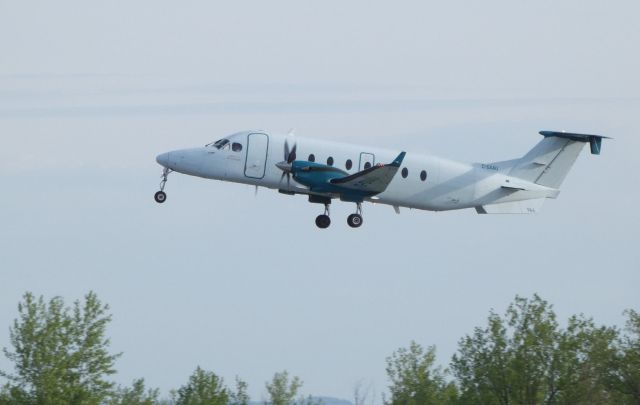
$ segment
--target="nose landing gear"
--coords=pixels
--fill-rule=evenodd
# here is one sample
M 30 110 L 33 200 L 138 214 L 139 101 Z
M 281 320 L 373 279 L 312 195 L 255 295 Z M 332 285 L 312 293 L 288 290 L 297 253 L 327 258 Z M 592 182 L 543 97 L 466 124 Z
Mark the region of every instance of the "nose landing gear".
M 158 203 L 163 203 L 165 202 L 167 197 L 165 192 L 164 191 L 165 186 L 168 179 L 168 175 L 172 172 L 169 168 L 164 168 L 162 176 L 162 180 L 160 183 L 160 191 L 156 192 L 154 196 L 155 201 Z
M 157 203 L 163 203 L 165 200 L 166 202 L 166 193 L 163 191 L 159 191 L 155 193 L 154 198 Z
M 324 214 L 318 215 L 316 218 L 315 222 L 317 227 L 323 229 L 328 228 L 331 222 L 329 215 L 329 204 L 325 204 L 325 209 Z
M 361 226 L 363 221 L 362 214 L 361 216 L 362 210 L 361 203 L 357 203 L 357 206 L 356 213 L 352 214 L 348 216 L 347 221 L 348 225 L 353 228 L 356 228 Z

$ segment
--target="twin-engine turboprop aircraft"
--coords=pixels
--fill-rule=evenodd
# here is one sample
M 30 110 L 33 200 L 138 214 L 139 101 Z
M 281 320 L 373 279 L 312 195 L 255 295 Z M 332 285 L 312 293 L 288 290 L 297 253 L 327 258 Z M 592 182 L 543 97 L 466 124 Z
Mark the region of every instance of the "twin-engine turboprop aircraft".
M 318 228 L 326 228 L 330 225 L 329 206 L 334 198 L 356 204 L 356 211 L 347 218 L 348 225 L 355 228 L 362 224 L 362 201 L 392 205 L 396 212 L 402 207 L 436 211 L 473 208 L 479 213 L 508 213 L 529 214 L 538 212 L 546 198 L 557 198 L 559 188 L 585 144 L 589 142 L 592 154 L 599 154 L 604 136 L 551 131 L 540 131 L 544 138 L 523 157 L 503 162 L 467 164 L 432 156 L 317 140 L 294 138 L 292 134 L 284 135 L 269 134 L 263 131 L 246 131 L 233 134 L 203 147 L 172 151 L 159 155 L 156 160 L 164 167 L 160 189 L 155 195 L 156 203 L 166 202 L 165 186 L 168 174 L 174 171 L 194 176 L 271 188 L 288 195 L 302 194 L 308 196 L 309 202 L 324 204 L 324 213 L 315 218 Z

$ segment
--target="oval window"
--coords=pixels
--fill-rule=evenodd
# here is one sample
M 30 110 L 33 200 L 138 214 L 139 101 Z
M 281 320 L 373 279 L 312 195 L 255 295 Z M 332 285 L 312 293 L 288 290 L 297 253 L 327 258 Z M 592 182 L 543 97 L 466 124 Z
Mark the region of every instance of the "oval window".
M 332 166 L 333 166 L 334 162 L 334 159 L 332 157 L 328 157 L 327 160 L 327 165 Z
M 352 162 L 349 158 L 346 162 L 345 166 L 347 170 L 350 170 L 352 167 Z
M 405 167 L 404 167 L 401 172 L 402 177 L 405 178 L 408 176 L 408 169 Z
M 371 163 L 369 162 L 365 162 L 364 167 L 364 169 L 369 169 L 371 167 Z
M 422 170 L 420 174 L 420 179 L 423 181 L 425 181 L 427 177 L 427 172 L 424 170 Z
M 308 157 L 308 161 L 313 162 L 315 162 L 315 158 L 314 154 L 310 154 Z
M 243 145 L 239 143 L 233 143 L 232 146 L 232 151 L 237 152 L 238 152 L 242 151 Z

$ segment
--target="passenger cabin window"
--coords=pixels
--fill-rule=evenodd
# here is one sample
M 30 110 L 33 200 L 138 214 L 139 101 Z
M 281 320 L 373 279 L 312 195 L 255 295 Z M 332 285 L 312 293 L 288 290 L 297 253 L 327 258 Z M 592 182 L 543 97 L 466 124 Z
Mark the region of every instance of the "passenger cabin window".
M 315 162 L 315 156 L 314 154 L 310 154 L 308 157 L 308 161 L 311 162 Z
M 425 181 L 427 177 L 427 172 L 424 170 L 422 170 L 420 174 L 420 179 L 423 181 Z
M 237 152 L 243 151 L 242 150 L 243 148 L 242 144 L 235 142 L 232 145 L 232 151 Z
M 364 169 L 369 169 L 371 167 L 371 163 L 369 162 L 365 162 L 364 167 Z
M 408 176 L 408 169 L 405 167 L 404 167 L 401 172 L 402 177 L 405 178 Z
M 334 161 L 333 157 L 328 157 L 327 160 L 327 165 L 332 166 L 333 166 L 334 162 Z
M 349 158 L 346 162 L 345 166 L 347 170 L 350 170 L 352 167 L 352 162 Z

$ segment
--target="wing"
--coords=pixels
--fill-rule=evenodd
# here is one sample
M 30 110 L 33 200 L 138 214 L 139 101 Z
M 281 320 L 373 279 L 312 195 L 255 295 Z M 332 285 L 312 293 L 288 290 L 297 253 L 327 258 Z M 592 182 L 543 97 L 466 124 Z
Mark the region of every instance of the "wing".
M 391 164 L 377 165 L 351 175 L 344 177 L 331 179 L 330 184 L 346 189 L 371 195 L 375 195 L 384 191 L 392 180 L 399 168 L 407 152 L 401 152 L 395 160 Z

